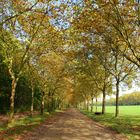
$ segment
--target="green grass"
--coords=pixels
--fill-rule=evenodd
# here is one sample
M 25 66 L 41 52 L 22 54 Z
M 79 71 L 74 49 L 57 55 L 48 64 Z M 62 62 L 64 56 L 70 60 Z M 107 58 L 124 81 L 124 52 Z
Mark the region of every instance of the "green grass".
M 115 107 L 113 106 L 109 106 L 105 108 L 107 113 L 104 115 L 96 115 L 93 113 L 87 112 L 89 111 L 82 110 L 82 112 L 95 121 L 97 121 L 111 129 L 120 133 L 127 136 L 129 140 L 140 140 L 140 106 L 120 106 L 120 113 L 119 117 L 115 118 L 114 115 L 114 111 Z M 101 111 L 101 107 L 98 107 L 98 111 Z
M 135 106 L 119 106 L 119 109 L 120 115 L 130 115 L 134 116 L 135 115 L 139 115 L 140 117 L 140 105 L 138 106 L 139 105 Z M 115 113 L 115 106 L 107 106 L 106 108 L 106 112 L 109 113 Z M 101 112 L 102 107 L 100 105 L 98 108 L 99 113 L 100 112 Z
M 6 125 L 0 126 L 0 133 L 4 133 L 3 136 L 5 140 L 14 140 L 14 136 L 15 137 L 24 133 L 30 131 L 37 126 L 42 122 L 46 120 L 46 118 L 47 118 L 53 114 L 48 114 L 47 112 L 45 113 L 43 114 L 45 115 L 34 115 L 33 117 L 27 116 L 23 118 L 15 120 L 14 120 L 10 123 Z

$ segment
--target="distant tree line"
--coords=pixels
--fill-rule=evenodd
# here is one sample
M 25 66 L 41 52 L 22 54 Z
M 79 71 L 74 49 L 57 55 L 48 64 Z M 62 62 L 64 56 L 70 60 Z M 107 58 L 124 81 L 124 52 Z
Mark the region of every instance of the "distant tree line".
M 135 92 L 131 94 L 125 94 L 127 95 L 120 96 L 119 101 L 119 105 L 140 105 L 140 92 Z M 116 99 L 112 98 L 106 102 L 106 105 L 115 105 L 115 100 Z

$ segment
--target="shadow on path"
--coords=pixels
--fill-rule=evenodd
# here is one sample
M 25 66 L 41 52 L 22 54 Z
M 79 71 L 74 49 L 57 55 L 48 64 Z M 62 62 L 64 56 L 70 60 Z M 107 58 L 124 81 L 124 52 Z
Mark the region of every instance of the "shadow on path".
M 92 120 L 87 117 L 79 112 L 78 110 L 71 108 L 73 109 L 68 109 L 67 111 L 59 113 L 53 117 L 49 119 L 44 123 L 32 132 L 21 139 L 28 140 L 127 140 L 126 138 L 115 132 L 110 130 L 109 129 L 99 125 Z

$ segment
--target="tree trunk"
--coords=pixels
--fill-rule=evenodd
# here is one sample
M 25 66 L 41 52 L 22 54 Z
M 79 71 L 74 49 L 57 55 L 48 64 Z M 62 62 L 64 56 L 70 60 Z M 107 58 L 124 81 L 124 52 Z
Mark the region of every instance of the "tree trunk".
M 84 100 L 84 108 L 86 111 L 86 100 Z
M 12 86 L 11 84 L 12 88 L 11 91 L 10 104 L 10 120 L 12 120 L 14 115 L 14 107 L 15 99 L 14 101 L 15 97 L 15 92 L 18 80 L 18 78 L 13 78 L 12 81 Z
M 54 110 L 56 110 L 57 109 L 56 104 L 56 99 L 54 97 Z
M 97 103 L 98 101 L 96 96 L 96 98 L 96 113 L 97 111 Z
M 89 100 L 87 100 L 86 108 L 88 112 L 89 110 Z
M 117 81 L 116 86 L 116 107 L 115 116 L 116 118 L 119 114 L 119 81 Z
M 52 95 L 51 106 L 51 112 L 55 110 L 55 101 Z
M 45 114 L 44 113 L 44 101 L 45 95 L 43 91 L 42 95 L 41 106 L 41 115 Z
M 91 100 L 91 112 L 93 112 L 93 97 Z
M 82 103 L 80 101 L 79 106 L 80 111 L 82 108 Z
M 106 113 L 105 112 L 105 103 L 106 93 L 104 88 L 103 93 L 102 106 L 102 114 Z
M 34 106 L 34 88 L 32 86 L 32 92 L 31 105 L 31 116 L 33 116 Z

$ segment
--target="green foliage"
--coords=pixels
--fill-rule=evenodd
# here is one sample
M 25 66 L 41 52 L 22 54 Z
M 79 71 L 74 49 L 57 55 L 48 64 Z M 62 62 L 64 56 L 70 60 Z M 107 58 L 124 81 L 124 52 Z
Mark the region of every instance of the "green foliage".
M 8 113 L 10 107 L 11 119 L 13 116 L 14 112 L 23 112 L 31 109 L 40 110 L 40 106 L 43 111 L 44 107 L 48 112 L 52 112 L 57 108 L 62 108 L 71 104 L 75 106 L 84 104 L 88 109 L 92 99 L 103 95 L 103 110 L 105 106 L 105 95 L 111 95 L 116 85 L 116 117 L 119 111 L 117 108 L 119 103 L 121 105 L 127 105 L 131 104 L 135 105 L 140 104 L 140 98 L 139 94 L 126 95 L 119 98 L 119 93 L 120 83 L 126 83 L 130 88 L 139 71 L 136 67 L 140 67 L 140 57 L 139 48 L 140 44 L 139 39 L 139 23 L 140 19 L 137 9 L 140 9 L 134 1 L 128 1 L 120 3 L 122 1 L 94 1 L 92 0 L 72 3 L 70 2 L 61 2 L 55 5 L 51 0 L 49 1 L 42 0 L 36 1 L 13 0 L 12 2 L 2 0 L 1 4 L 4 8 L 0 13 L 2 17 L 0 21 L 0 113 Z M 70 26 L 66 27 L 62 21 L 70 22 Z M 115 105 L 115 101 L 111 100 L 106 104 Z M 62 16 L 64 12 L 64 17 Z
M 30 110 L 31 100 L 31 90 L 28 84 L 28 82 L 27 77 L 23 77 L 25 76 L 21 77 L 18 84 L 16 89 L 15 100 L 15 112 L 19 112 L 28 111 Z M 1 63 L 0 75 L 0 106 L 0 114 L 5 114 L 9 112 L 9 103 L 11 86 L 10 81 L 11 83 L 11 79 L 8 73 L 5 65 Z M 39 110 L 39 105 L 38 107 L 40 100 L 40 93 L 37 87 L 36 86 L 35 93 L 35 103 L 34 101 L 35 110 Z
M 11 81 L 10 77 L 8 73 L 7 67 L 6 66 L 3 62 L 2 60 L 4 59 L 2 58 L 0 54 L 0 114 L 2 113 L 6 113 L 9 109 L 9 99 L 10 95 L 9 95 L 11 87 L 10 83 Z

